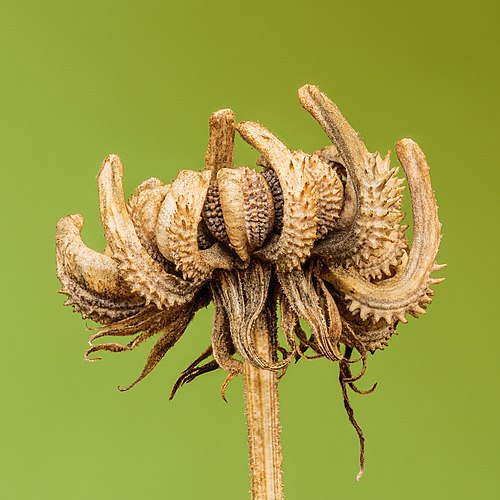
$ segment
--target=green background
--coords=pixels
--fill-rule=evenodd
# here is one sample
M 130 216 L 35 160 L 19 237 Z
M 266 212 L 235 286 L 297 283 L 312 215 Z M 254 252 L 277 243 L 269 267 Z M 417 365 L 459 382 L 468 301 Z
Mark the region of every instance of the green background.
M 177 346 L 148 378 L 127 394 L 118 393 L 115 386 L 132 381 L 142 368 L 149 345 L 130 353 L 105 355 L 102 362 L 90 364 L 82 360 L 90 324 L 63 306 L 55 274 L 54 237 L 56 220 L 69 213 L 82 213 L 85 217 L 84 239 L 91 247 L 103 249 L 95 177 L 106 153 L 119 153 L 124 163 L 126 194 L 151 175 L 170 183 L 179 169 L 200 169 L 203 165 L 209 114 L 230 106 L 240 120 L 260 120 L 291 147 L 311 151 L 328 143 L 322 131 L 297 102 L 296 90 L 305 83 L 316 83 L 335 101 L 372 150 L 388 151 L 401 136 L 416 139 L 428 157 L 444 233 L 439 261 L 449 263 L 429 314 L 400 327 L 389 348 L 372 356 L 363 385 L 380 382 L 374 395 L 351 397 L 367 440 L 367 473 L 356 483 L 358 444 L 343 411 L 336 366 L 322 359 L 292 366 L 280 385 L 286 499 L 381 498 L 488 498 L 498 491 L 497 472 L 499 464 L 498 325 L 498 162 L 499 71 L 498 2 L 381 1 L 373 2 L 234 2 L 87 1 L 5 2 L 0 3 L 0 163 L 2 171 L 2 278 L 0 496 L 11 499 L 248 499 L 249 481 L 241 379 L 230 384 L 227 405 L 218 396 L 224 373 L 209 374 L 181 390 L 173 402 L 168 401 L 169 390 L 179 373 L 209 344 L 211 309 L 201 311 Z M 238 139 L 235 156 L 238 164 L 253 164 L 257 154 Z

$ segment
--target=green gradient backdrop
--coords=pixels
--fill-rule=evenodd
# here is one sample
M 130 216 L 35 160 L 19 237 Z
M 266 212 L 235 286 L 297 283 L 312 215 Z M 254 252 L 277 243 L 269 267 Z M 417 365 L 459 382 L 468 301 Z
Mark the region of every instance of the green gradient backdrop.
M 233 107 L 239 120 L 261 120 L 290 146 L 310 151 L 328 143 L 321 130 L 301 108 L 294 92 L 305 83 L 318 83 L 340 107 L 371 149 L 388 150 L 400 137 L 413 137 L 427 154 L 445 233 L 439 260 L 450 264 L 428 315 L 403 326 L 388 348 L 371 358 L 365 383 L 380 382 L 374 396 L 352 398 L 367 439 L 367 472 L 361 483 L 356 483 L 358 444 L 344 414 L 334 365 L 325 361 L 301 362 L 290 369 L 280 386 L 286 500 L 343 498 L 356 499 L 487 498 L 497 491 L 499 398 L 498 339 L 490 318 L 498 302 L 498 272 L 490 265 L 498 255 L 498 164 L 498 47 L 498 2 L 315 2 L 201 2 L 119 1 L 55 2 L 1 2 L 0 7 L 0 163 L 2 170 L 2 362 L 0 497 L 11 499 L 246 499 L 249 489 L 241 381 L 235 381 L 228 389 L 229 405 L 218 396 L 223 373 L 210 374 L 183 389 L 172 403 L 167 394 L 180 371 L 209 343 L 211 310 L 201 312 L 177 346 L 149 378 L 124 395 L 115 388 L 132 380 L 142 368 L 148 346 L 133 353 L 109 356 L 94 365 L 82 361 L 88 335 L 85 322 L 62 305 L 55 273 L 53 241 L 56 221 L 68 212 L 86 216 L 85 239 L 90 246 L 103 247 L 94 177 L 106 153 L 118 152 L 124 161 L 126 193 L 151 175 L 170 181 L 179 169 L 203 167 L 209 113 L 223 107 Z M 239 140 L 236 153 L 238 163 L 252 163 L 257 155 Z

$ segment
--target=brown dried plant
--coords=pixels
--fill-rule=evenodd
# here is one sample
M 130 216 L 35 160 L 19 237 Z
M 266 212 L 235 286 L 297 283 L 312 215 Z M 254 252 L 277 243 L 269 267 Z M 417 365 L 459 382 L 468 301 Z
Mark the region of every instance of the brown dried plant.
M 396 153 L 406 174 L 412 202 L 413 234 L 411 248 L 406 238 L 401 205 L 403 187 L 396 168 L 391 168 L 389 157 L 370 152 L 333 103 L 315 86 L 306 85 L 297 92 L 302 105 L 319 123 L 334 144 L 311 154 L 290 150 L 266 128 L 255 122 L 234 123 L 234 113 L 227 109 L 212 114 L 205 171 L 181 171 L 170 186 L 155 177 L 143 182 L 125 203 L 120 159 L 114 155 L 106 157 L 98 177 L 101 217 L 108 246 L 102 254 L 85 247 L 80 235 L 84 218 L 80 215 L 65 216 L 57 225 L 57 273 L 69 303 L 80 314 L 104 325 L 91 337 L 86 359 L 99 351 L 128 352 L 151 337 L 158 336 L 141 375 L 123 390 L 127 390 L 146 377 L 179 339 L 198 309 L 214 302 L 214 319 L 210 346 L 182 373 L 172 392 L 202 374 L 220 368 L 228 373 L 221 395 L 230 379 L 243 373 L 247 407 L 253 498 L 282 498 L 277 383 L 292 359 L 322 357 L 338 363 L 345 407 L 361 441 L 360 476 L 364 466 L 364 439 L 348 400 L 347 387 L 365 394 L 354 383 L 365 373 L 367 354 L 384 348 L 400 321 L 406 324 L 406 314 L 423 314 L 434 293 L 429 286 L 441 281 L 430 274 L 443 267 L 435 263 L 441 236 L 437 210 L 425 156 L 415 142 L 407 138 L 396 143 Z M 260 173 L 247 167 L 233 168 L 234 129 L 260 153 Z M 129 343 L 93 343 L 103 336 L 134 337 Z M 287 346 L 279 345 L 277 334 L 277 309 Z M 353 377 L 350 367 L 356 361 L 363 363 L 359 375 Z M 309 325 L 310 334 L 302 328 L 301 318 Z M 354 349 L 359 355 L 357 361 L 351 358 Z

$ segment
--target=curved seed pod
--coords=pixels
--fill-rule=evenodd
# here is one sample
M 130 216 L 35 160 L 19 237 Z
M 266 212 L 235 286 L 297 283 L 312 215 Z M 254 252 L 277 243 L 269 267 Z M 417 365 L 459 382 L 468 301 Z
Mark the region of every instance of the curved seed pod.
M 343 322 L 343 326 L 341 338 L 346 345 L 350 345 L 359 349 L 359 343 L 367 351 L 373 353 L 378 349 L 382 350 L 388 346 L 388 342 L 392 335 L 397 334 L 397 321 L 393 323 L 389 324 L 382 318 L 376 323 L 358 321 L 357 323 Z
M 219 187 L 215 176 L 215 179 L 212 173 L 212 179 L 208 188 L 202 211 L 202 216 L 206 226 L 210 233 L 212 235 L 218 240 L 227 245 L 229 244 L 229 240 L 226 227 L 224 221 L 220 199 Z
M 341 342 L 347 346 L 355 348 L 362 354 L 368 352 L 374 353 L 378 349 L 382 350 L 388 346 L 388 342 L 393 335 L 397 333 L 398 320 L 388 324 L 383 317 L 378 322 L 367 321 L 363 321 L 358 314 L 349 312 L 349 303 L 336 295 L 336 302 L 338 306 L 342 321 Z
M 359 181 L 362 175 L 362 168 L 367 159 L 369 154 L 364 143 L 356 132 L 346 120 L 332 101 L 325 94 L 321 92 L 317 86 L 309 85 L 305 85 L 298 90 L 298 96 L 302 106 L 316 119 L 338 150 L 343 165 L 349 169 L 349 173 L 354 177 L 356 181 Z
M 274 212 L 274 224 L 272 232 L 280 235 L 283 225 L 283 207 L 284 203 L 283 194 L 278 178 L 274 170 L 269 166 L 262 172 L 262 177 L 264 178 L 268 185 L 272 195 Z
M 205 250 L 211 247 L 215 243 L 215 239 L 208 228 L 203 218 L 201 220 L 198 227 L 198 237 L 197 235 L 198 246 L 200 250 Z
M 160 251 L 165 258 L 174 263 L 185 278 L 197 283 L 201 283 L 209 279 L 214 268 L 218 267 L 230 269 L 232 265 L 232 258 L 217 244 L 207 250 L 200 250 L 198 243 L 198 229 L 207 191 L 210 183 L 211 171 L 206 170 L 202 172 L 188 171 L 180 172 L 167 193 L 160 209 L 156 229 L 156 240 Z
M 117 261 L 111 257 L 92 250 L 83 243 L 80 233 L 85 219 L 80 214 L 63 217 L 57 224 L 56 237 L 56 249 L 57 275 L 63 287 L 61 291 L 69 297 L 65 305 L 70 305 L 85 318 L 89 318 L 95 321 L 106 324 L 132 316 L 139 312 L 144 305 L 144 299 L 132 293 L 130 285 L 121 277 Z
M 158 216 L 162 203 L 171 185 L 166 185 L 160 180 L 156 178 L 150 178 L 139 185 L 127 203 L 127 207 L 138 237 L 142 245 L 153 259 L 165 266 L 166 262 L 159 250 L 156 241 L 156 228 Z
M 363 166 L 367 161 L 369 154 L 362 140 L 343 116 L 335 105 L 317 86 L 305 85 L 298 90 L 298 96 L 301 104 L 318 122 L 338 150 L 340 158 L 348 173 L 348 179 L 354 191 L 352 202 L 348 204 L 348 209 L 338 222 L 342 228 L 320 242 L 315 248 L 315 254 L 327 256 L 334 256 L 341 252 L 347 253 L 353 248 L 357 248 L 358 242 L 355 223 L 359 210 L 359 196 L 358 191 L 362 182 Z
M 313 179 L 316 186 L 316 194 L 318 201 L 318 211 L 317 216 L 319 220 L 317 231 L 319 240 L 336 227 L 336 223 L 343 205 L 344 193 L 344 189 L 340 178 L 334 170 L 318 156 L 313 154 L 310 158 L 308 167 L 308 171 Z
M 404 232 L 408 227 L 400 224 L 405 216 L 402 210 L 402 202 L 403 180 L 397 177 L 398 168 L 390 168 L 390 158 L 389 154 L 383 159 L 376 152 L 365 165 L 363 178 L 363 182 L 358 188 L 358 194 L 359 208 L 356 219 L 351 229 L 351 234 L 356 236 L 356 244 L 348 250 L 338 248 L 333 256 L 328 248 L 328 256 L 334 262 L 346 268 L 353 267 L 364 277 L 371 280 L 379 279 L 391 275 L 394 269 L 401 263 L 403 255 L 408 246 Z M 325 249 L 317 248 L 314 253 L 322 255 Z
M 217 181 L 219 188 L 220 202 L 224 221 L 230 244 L 235 250 L 241 260 L 246 261 L 250 258 L 250 253 L 261 246 L 273 227 L 274 223 L 274 216 L 273 197 L 269 187 L 263 176 L 247 167 L 241 167 L 237 169 L 222 168 L 217 175 Z
M 372 158 L 373 163 L 367 165 L 364 181 L 359 191 L 360 201 L 360 212 L 356 223 L 359 245 L 355 252 L 345 258 L 345 267 L 352 266 L 366 279 L 380 279 L 391 274 L 392 270 L 401 264 L 404 252 L 409 248 L 404 232 L 408 227 L 400 224 L 405 217 L 402 211 L 402 202 L 403 180 L 397 177 L 398 168 L 390 169 L 390 157 L 389 152 L 383 161 L 377 152 Z
M 369 318 L 376 323 L 382 317 L 389 324 L 399 321 L 406 322 L 405 314 L 409 313 L 415 316 L 425 313 L 425 307 L 431 302 L 433 293 L 429 287 L 434 284 L 443 280 L 430 278 L 432 272 L 441 268 L 435 261 L 441 238 L 437 207 L 430 181 L 430 170 L 423 152 L 415 142 L 409 139 L 403 139 L 396 144 L 396 152 L 406 173 L 412 201 L 414 230 L 412 243 L 407 262 L 400 274 L 379 283 L 370 283 L 351 270 L 330 266 L 322 277 L 333 284 L 338 291 L 344 294 L 351 312 L 358 312 L 362 320 Z
M 406 227 L 400 224 L 404 217 L 401 210 L 402 180 L 397 178 L 397 169 L 391 169 L 388 154 L 383 161 L 378 153 L 370 154 L 361 139 L 344 118 L 338 109 L 318 87 L 304 86 L 299 91 L 299 98 L 303 106 L 318 121 L 338 150 L 338 156 L 348 172 L 348 178 L 355 192 L 354 203 L 349 201 L 340 220 L 342 228 L 326 238 L 315 247 L 314 254 L 332 259 L 335 263 L 348 268 L 352 266 L 364 277 L 371 279 L 380 279 L 391 274 L 393 268 L 399 265 L 407 243 L 404 234 Z M 325 155 L 333 153 L 326 149 Z
M 259 256 L 276 264 L 278 269 L 286 271 L 298 268 L 310 255 L 314 243 L 318 236 L 318 202 L 316 194 L 314 181 L 309 172 L 310 156 L 300 151 L 291 151 L 275 136 L 262 125 L 252 122 L 242 122 L 237 125 L 237 129 L 245 141 L 259 150 L 275 171 L 281 187 L 284 201 L 283 212 L 283 226 L 280 235 L 272 238 L 268 245 L 257 252 Z
M 344 197 L 343 204 L 339 216 L 334 225 L 335 231 L 345 235 L 341 230 L 348 229 L 353 223 L 357 214 L 358 208 L 357 192 L 354 187 L 351 175 L 346 175 L 346 180 L 344 188 Z M 332 144 L 323 148 L 315 153 L 333 168 L 337 173 L 339 169 L 343 173 L 347 174 L 341 158 L 336 147 Z M 331 245 L 331 241 L 335 238 L 334 234 L 329 235 L 327 245 Z M 318 247 L 325 245 L 320 241 Z M 316 252 L 317 248 L 313 250 Z
M 123 171 L 121 162 L 118 156 L 110 155 L 105 159 L 98 176 L 98 183 L 101 217 L 107 242 L 114 258 L 119 262 L 120 273 L 130 285 L 133 291 L 141 295 L 146 299 L 146 303 L 152 302 L 159 308 L 189 302 L 193 298 L 198 287 L 165 271 L 164 267 L 153 259 L 142 245 L 129 214 L 125 203 L 122 183 Z

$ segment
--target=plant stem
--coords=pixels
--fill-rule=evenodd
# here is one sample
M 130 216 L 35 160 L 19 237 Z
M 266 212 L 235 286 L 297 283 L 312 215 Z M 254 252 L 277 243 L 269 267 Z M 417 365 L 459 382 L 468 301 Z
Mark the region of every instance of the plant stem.
M 244 360 L 244 388 L 246 403 L 246 408 L 252 492 L 252 500 L 283 500 L 283 494 L 282 469 L 281 471 L 282 457 L 280 438 L 279 409 L 278 396 L 278 382 L 277 373 L 257 368 L 248 362 Z M 261 317 L 257 320 L 254 332 L 255 347 L 260 355 L 271 362 L 273 356 L 270 343 L 270 337 L 266 321 Z

